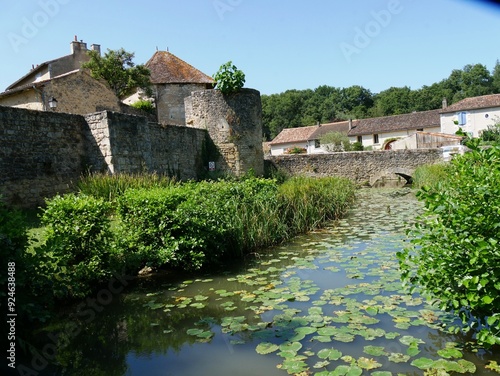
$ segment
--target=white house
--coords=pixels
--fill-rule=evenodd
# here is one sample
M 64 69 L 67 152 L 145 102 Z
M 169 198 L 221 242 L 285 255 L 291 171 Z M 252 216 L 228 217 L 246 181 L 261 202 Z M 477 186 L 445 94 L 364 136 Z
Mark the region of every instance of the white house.
M 271 155 L 278 155 L 289 154 L 289 151 L 294 148 L 298 148 L 303 149 L 303 152 L 309 154 L 316 154 L 327 153 L 321 146 L 319 140 L 321 136 L 327 133 L 336 132 L 347 134 L 349 127 L 349 122 L 347 121 L 334 123 L 322 124 L 311 126 L 294 128 L 288 128 L 284 129 L 269 143 Z
M 356 120 L 352 121 L 352 126 L 348 133 L 349 138 L 351 142 L 360 142 L 365 148 L 370 147 L 374 150 L 387 149 L 391 149 L 391 144 L 397 140 L 411 136 L 419 132 L 424 132 L 437 133 L 441 131 L 439 110 L 430 110 L 432 111 L 415 112 L 407 114 Z
M 450 106 L 446 106 L 446 102 L 444 102 L 443 108 L 440 112 L 441 120 L 441 133 L 454 134 L 460 129 L 473 137 L 480 137 L 483 131 L 491 126 L 500 122 L 500 94 L 489 95 L 467 98 Z

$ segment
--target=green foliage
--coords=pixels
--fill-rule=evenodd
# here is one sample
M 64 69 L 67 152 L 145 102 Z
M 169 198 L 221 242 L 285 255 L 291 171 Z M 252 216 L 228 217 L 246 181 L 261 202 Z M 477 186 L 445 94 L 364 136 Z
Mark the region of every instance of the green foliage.
M 363 151 L 364 149 L 363 144 L 360 142 L 357 141 L 351 144 L 351 150 L 354 151 Z
M 307 152 L 307 150 L 305 148 L 297 146 L 294 146 L 285 150 L 285 154 L 306 154 Z
M 169 187 L 176 184 L 175 179 L 162 175 L 146 173 L 134 174 L 124 174 L 119 173 L 115 174 L 91 174 L 81 177 L 76 186 L 80 192 L 87 195 L 113 202 L 128 189 L 154 188 Z
M 216 88 L 220 90 L 225 95 L 238 92 L 244 85 L 245 81 L 245 74 L 229 61 L 221 66 L 217 72 L 212 76 L 216 82 Z
M 465 326 L 476 331 L 478 342 L 487 346 L 500 343 L 500 262 L 500 250 L 498 242 L 500 238 L 500 148 L 496 147 L 480 150 L 471 143 L 469 147 L 475 148 L 472 152 L 454 158 L 451 163 L 449 174 L 451 178 L 433 188 L 423 188 L 417 195 L 425 203 L 425 211 L 409 234 L 414 239 L 411 246 L 398 254 L 403 280 L 414 287 L 421 287 L 425 292 L 439 300 L 442 309 L 458 312 Z
M 497 123 L 493 125 L 489 126 L 488 126 L 486 130 L 484 130 L 481 136 L 481 140 L 485 143 L 494 144 L 500 144 L 500 122 Z
M 130 105 L 132 107 L 143 111 L 150 114 L 154 114 L 155 112 L 155 108 L 154 104 L 150 101 L 146 100 L 140 100 L 136 102 L 135 102 Z
M 134 89 L 139 88 L 143 89 L 148 97 L 152 94 L 150 75 L 150 71 L 143 65 L 137 65 L 132 61 L 134 57 L 134 53 L 127 52 L 122 48 L 118 50 L 109 50 L 102 56 L 96 51 L 89 51 L 90 60 L 82 65 L 82 67 L 90 70 L 92 77 L 99 79 L 104 79 L 119 98 L 121 98 L 131 93 Z
M 491 74 L 483 64 L 467 65 L 462 69 L 453 70 L 447 78 L 428 86 L 413 90 L 409 87 L 392 87 L 375 94 L 364 88 L 356 85 L 346 88 L 338 88 L 324 85 L 312 90 L 288 90 L 280 94 L 262 95 L 262 106 L 264 135 L 268 140 L 272 139 L 285 128 L 292 128 L 313 125 L 319 122 L 324 123 L 345 120 L 351 118 L 358 119 L 381 116 L 385 116 L 437 109 L 441 108 L 443 98 L 447 98 L 449 105 L 467 97 L 500 93 L 500 65 L 498 61 Z
M 84 195 L 69 194 L 64 196 L 57 196 L 47 201 L 47 206 L 42 215 L 42 223 L 45 227 L 45 242 L 34 250 L 33 261 L 36 265 L 36 278 L 33 278 L 33 289 L 36 294 L 44 295 L 49 287 L 55 298 L 69 298 L 84 297 L 94 290 L 97 284 L 105 278 L 109 277 L 116 267 L 109 221 L 110 204 L 103 200 Z
M 324 149 L 330 152 L 336 152 L 351 151 L 352 147 L 349 138 L 345 133 L 337 132 L 330 132 L 320 137 L 320 142 Z
M 448 165 L 444 164 L 434 164 L 432 165 L 426 165 L 417 167 L 414 173 L 413 178 L 413 187 L 417 188 L 421 188 L 425 186 L 432 188 L 436 188 L 438 184 L 442 183 L 449 178 L 449 170 Z

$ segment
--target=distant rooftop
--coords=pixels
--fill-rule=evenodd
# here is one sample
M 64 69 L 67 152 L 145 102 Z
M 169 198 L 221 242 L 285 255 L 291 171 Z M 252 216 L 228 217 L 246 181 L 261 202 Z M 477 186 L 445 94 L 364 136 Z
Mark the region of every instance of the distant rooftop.
M 460 101 L 441 110 L 441 113 L 457 112 L 458 111 L 471 110 L 485 108 L 500 107 L 500 94 L 493 94 L 489 95 L 474 97 L 467 98 Z

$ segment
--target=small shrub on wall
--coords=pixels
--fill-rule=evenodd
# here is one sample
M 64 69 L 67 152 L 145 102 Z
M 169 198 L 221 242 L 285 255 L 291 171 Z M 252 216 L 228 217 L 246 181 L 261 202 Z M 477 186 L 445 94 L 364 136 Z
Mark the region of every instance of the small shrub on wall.
M 307 150 L 304 148 L 298 146 L 294 146 L 294 147 L 289 148 L 285 150 L 285 154 L 303 154 L 307 153 Z

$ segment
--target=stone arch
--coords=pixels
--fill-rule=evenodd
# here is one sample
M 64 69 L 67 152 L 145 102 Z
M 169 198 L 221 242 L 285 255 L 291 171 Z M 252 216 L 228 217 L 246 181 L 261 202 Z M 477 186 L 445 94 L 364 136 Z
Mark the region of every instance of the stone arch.
M 381 171 L 374 175 L 370 177 L 369 184 L 370 182 L 370 186 L 373 186 L 376 182 L 384 177 L 391 175 L 397 175 L 404 178 L 408 184 L 411 184 L 413 179 L 414 169 L 402 168 L 394 168 L 390 169 L 387 169 L 383 171 Z

